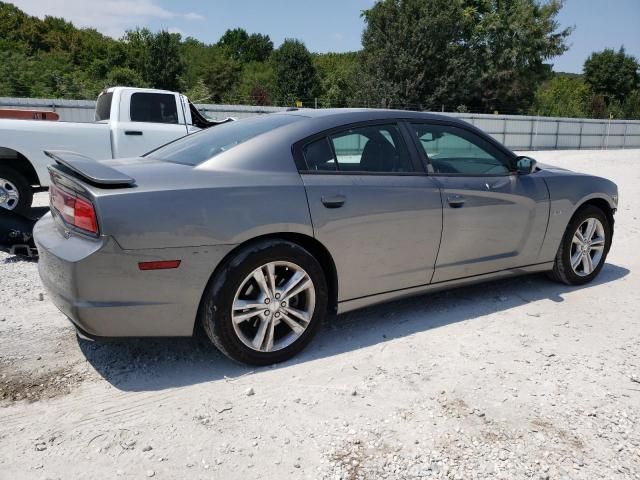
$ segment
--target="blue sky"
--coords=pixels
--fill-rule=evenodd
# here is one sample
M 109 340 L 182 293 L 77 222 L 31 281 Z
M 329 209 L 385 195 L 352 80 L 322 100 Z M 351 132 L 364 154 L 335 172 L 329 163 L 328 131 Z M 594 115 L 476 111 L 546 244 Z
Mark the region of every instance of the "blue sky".
M 373 0 L 180 0 L 14 0 L 14 4 L 31 14 L 39 16 L 50 15 L 61 16 L 80 26 L 89 26 L 117 38 L 127 29 L 142 25 L 157 30 L 163 28 L 210 43 L 214 43 L 227 28 L 242 27 L 249 31 L 269 34 L 277 46 L 285 38 L 298 38 L 305 42 L 310 50 L 320 52 L 357 50 L 361 47 L 360 38 L 364 23 L 359 13 L 374 4 Z M 562 26 L 576 26 L 569 40 L 571 47 L 563 56 L 551 60 L 556 71 L 581 72 L 584 61 L 590 53 L 608 47 L 617 49 L 623 44 L 628 52 L 640 58 L 640 0 L 568 0 L 558 18 Z

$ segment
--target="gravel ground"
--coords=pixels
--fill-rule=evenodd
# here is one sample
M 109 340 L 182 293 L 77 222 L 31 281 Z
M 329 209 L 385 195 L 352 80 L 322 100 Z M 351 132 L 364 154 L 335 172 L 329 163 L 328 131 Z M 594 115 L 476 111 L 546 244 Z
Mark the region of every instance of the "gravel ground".
M 0 479 L 42 478 L 55 479 L 90 478 L 292 479 L 533 478 L 609 479 L 640 478 L 640 240 L 640 150 L 619 151 L 539 152 L 532 154 L 541 161 L 610 178 L 619 184 L 621 203 L 613 246 L 607 264 L 594 284 L 569 288 L 537 275 L 414 298 L 340 316 L 295 360 L 269 368 L 252 369 L 231 363 L 202 341 L 189 339 L 132 341 L 97 344 L 78 340 L 68 322 L 48 300 L 37 275 L 37 264 L 0 253 Z

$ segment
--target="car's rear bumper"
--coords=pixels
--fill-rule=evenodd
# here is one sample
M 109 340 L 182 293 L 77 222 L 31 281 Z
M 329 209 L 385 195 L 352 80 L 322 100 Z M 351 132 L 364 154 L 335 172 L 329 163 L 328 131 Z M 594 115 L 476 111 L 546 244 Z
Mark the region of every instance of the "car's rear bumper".
M 110 236 L 94 239 L 72 234 L 68 238 L 51 215 L 46 215 L 34 227 L 34 238 L 38 247 L 40 276 L 54 304 L 76 325 L 83 336 L 90 337 L 189 336 L 193 331 L 200 299 L 212 272 L 223 257 L 231 250 L 232 246 L 216 246 L 137 250 L 123 250 Z M 139 261 L 181 260 L 180 266 L 174 269 L 141 271 L 138 266 Z

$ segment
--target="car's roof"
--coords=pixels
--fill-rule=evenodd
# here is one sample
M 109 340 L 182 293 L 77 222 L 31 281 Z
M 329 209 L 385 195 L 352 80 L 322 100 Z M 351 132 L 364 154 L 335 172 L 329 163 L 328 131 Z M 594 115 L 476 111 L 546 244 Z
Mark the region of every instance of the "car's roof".
M 376 121 L 397 120 L 420 121 L 440 121 L 473 130 L 477 130 L 473 125 L 455 117 L 433 113 L 402 110 L 354 108 L 331 108 L 327 109 L 292 109 L 270 114 L 278 116 L 283 115 L 296 116 L 301 120 L 281 129 L 291 131 L 293 137 L 288 139 L 293 143 L 301 139 L 323 131 L 363 122 Z M 297 139 L 293 138 L 298 135 Z
M 278 112 L 279 115 L 283 114 L 296 115 L 312 118 L 321 118 L 334 116 L 337 117 L 343 117 L 346 122 L 350 121 L 349 117 L 384 119 L 385 118 L 404 118 L 415 119 L 436 120 L 459 121 L 453 117 L 433 113 L 412 111 L 407 110 L 387 109 L 355 108 L 323 108 L 321 109 L 291 109 L 282 112 Z
M 292 160 L 292 153 L 303 144 L 315 141 L 332 132 L 369 122 L 392 123 L 397 120 L 418 121 L 433 121 L 444 122 L 475 131 L 489 142 L 508 152 L 494 140 L 472 125 L 454 117 L 431 113 L 401 110 L 336 108 L 334 109 L 290 109 L 264 115 L 241 119 L 236 122 L 220 125 L 177 141 L 182 142 L 201 143 L 203 150 L 195 152 L 197 157 L 183 163 L 194 166 L 199 170 L 225 170 L 255 172 L 270 172 L 297 173 L 297 169 Z M 214 148 L 217 153 L 210 156 L 210 148 Z M 254 130 L 258 132 L 254 136 L 249 133 Z M 158 150 L 162 154 L 163 147 Z

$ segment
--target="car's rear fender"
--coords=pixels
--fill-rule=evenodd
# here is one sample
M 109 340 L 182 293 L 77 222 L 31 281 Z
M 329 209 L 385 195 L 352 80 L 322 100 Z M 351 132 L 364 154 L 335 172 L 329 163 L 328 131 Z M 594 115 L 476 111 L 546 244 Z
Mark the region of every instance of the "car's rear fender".
M 188 336 L 192 334 L 200 299 L 213 269 L 234 246 L 230 245 L 132 250 L 124 250 L 110 237 L 88 238 L 72 234 L 68 237 L 48 213 L 35 225 L 34 234 L 40 255 L 39 268 L 41 277 L 54 302 L 73 322 L 90 335 L 102 337 L 121 336 Z M 150 270 L 142 270 L 139 263 L 180 260 L 177 268 Z
M 206 245 L 238 244 L 259 236 L 279 232 L 288 232 L 314 236 L 304 185 L 297 171 L 287 172 L 228 170 L 202 170 L 186 165 L 142 159 L 125 159 L 102 163 L 102 168 L 130 179 L 131 183 L 120 185 L 99 184 L 89 179 L 90 173 L 69 171 L 63 164 L 50 168 L 69 187 L 94 203 L 100 233 L 114 238 L 124 250 L 182 247 Z

